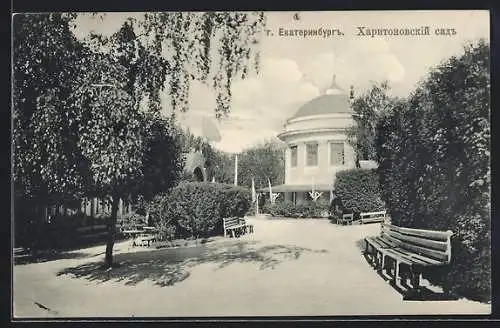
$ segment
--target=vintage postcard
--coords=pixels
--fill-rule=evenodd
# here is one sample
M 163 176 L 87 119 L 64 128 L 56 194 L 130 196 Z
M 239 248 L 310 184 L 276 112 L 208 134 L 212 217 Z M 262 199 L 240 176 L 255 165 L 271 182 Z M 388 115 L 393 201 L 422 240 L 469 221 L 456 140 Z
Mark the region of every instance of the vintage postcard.
M 487 315 L 491 313 L 490 138 L 490 13 L 484 9 L 433 11 L 171 12 L 19 13 L 12 15 L 12 146 L 13 221 L 12 310 L 14 320 L 70 318 L 245 318 L 275 316 L 321 317 L 392 315 Z

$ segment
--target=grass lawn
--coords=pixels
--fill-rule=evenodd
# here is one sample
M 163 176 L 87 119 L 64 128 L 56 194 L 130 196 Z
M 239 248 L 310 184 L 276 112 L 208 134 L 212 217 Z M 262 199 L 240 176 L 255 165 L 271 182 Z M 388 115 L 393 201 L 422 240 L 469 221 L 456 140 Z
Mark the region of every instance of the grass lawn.
M 115 260 L 121 266 L 107 271 L 100 268 L 104 255 L 104 245 L 65 253 L 40 263 L 14 265 L 14 317 L 138 317 L 161 316 L 166 317 L 189 316 L 241 316 L 268 315 L 277 316 L 409 314 L 490 314 L 491 305 L 465 300 L 447 301 L 403 301 L 401 295 L 372 269 L 361 254 L 362 237 L 379 233 L 379 224 L 359 226 L 336 226 L 325 220 L 313 219 L 283 220 L 248 219 L 255 226 L 255 232 L 237 239 L 219 238 L 206 244 L 190 247 L 152 250 L 130 247 L 130 242 L 121 242 L 115 246 Z

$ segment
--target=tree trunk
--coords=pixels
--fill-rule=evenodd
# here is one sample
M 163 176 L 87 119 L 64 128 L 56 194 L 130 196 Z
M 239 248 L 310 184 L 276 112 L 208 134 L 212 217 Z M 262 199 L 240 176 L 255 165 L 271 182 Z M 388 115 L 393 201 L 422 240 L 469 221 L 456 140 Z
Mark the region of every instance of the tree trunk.
M 108 234 L 108 238 L 106 247 L 105 258 L 105 263 L 106 267 L 111 267 L 113 264 L 113 248 L 115 240 L 116 233 L 116 229 L 117 215 L 120 197 L 116 195 L 112 196 L 111 216 L 107 223 Z

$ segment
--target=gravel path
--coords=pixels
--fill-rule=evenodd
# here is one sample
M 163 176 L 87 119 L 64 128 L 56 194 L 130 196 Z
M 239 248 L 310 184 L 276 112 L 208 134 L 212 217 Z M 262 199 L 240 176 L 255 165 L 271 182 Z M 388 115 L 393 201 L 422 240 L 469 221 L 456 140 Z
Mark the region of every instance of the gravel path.
M 255 233 L 235 240 L 218 238 L 213 242 L 198 247 L 152 250 L 130 248 L 128 241 L 115 245 L 115 259 L 122 266 L 106 272 L 98 267 L 103 259 L 104 246 L 99 246 L 69 253 L 62 259 L 14 266 L 14 316 L 19 317 L 77 317 L 96 316 L 100 317 L 161 316 L 165 317 L 188 316 L 273 316 L 411 314 L 489 314 L 492 306 L 466 300 L 450 301 L 403 301 L 402 296 L 372 269 L 361 254 L 359 242 L 364 236 L 378 234 L 378 225 L 338 227 L 325 220 L 273 220 L 250 218 L 255 227 Z

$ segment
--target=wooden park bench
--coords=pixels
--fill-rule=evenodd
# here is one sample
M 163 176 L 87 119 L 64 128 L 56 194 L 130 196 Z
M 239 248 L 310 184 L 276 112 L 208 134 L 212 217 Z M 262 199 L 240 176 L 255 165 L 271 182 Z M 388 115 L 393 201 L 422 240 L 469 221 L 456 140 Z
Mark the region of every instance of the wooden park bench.
M 386 219 L 386 211 L 380 211 L 376 212 L 364 212 L 360 213 L 360 223 L 362 224 L 369 223 L 373 223 L 384 222 Z
M 354 214 L 350 213 L 352 214 L 343 214 L 342 217 L 337 219 L 337 224 L 342 225 L 352 225 L 353 220 L 354 216 Z
M 240 224 L 244 225 L 245 233 L 253 233 L 254 229 L 253 230 L 253 226 L 252 224 L 248 224 L 244 218 L 240 218 Z
M 149 247 L 155 242 L 157 238 L 156 235 L 151 234 L 147 233 L 144 233 L 139 236 L 134 240 L 134 244 L 140 246 L 145 246 Z
M 253 233 L 253 225 L 247 224 L 245 220 L 246 219 L 234 217 L 232 218 L 223 218 L 223 223 L 224 237 L 227 237 L 229 235 L 234 238 L 239 236 L 247 232 Z
M 365 237 L 365 254 L 373 266 L 381 273 L 385 270 L 389 275 L 392 281 L 396 286 L 402 283 L 408 286 L 407 280 L 410 279 L 411 287 L 407 296 L 414 295 L 418 295 L 420 288 L 420 278 L 422 273 L 432 268 L 440 267 L 448 265 L 451 259 L 451 237 L 454 233 L 450 231 L 440 231 L 406 228 L 400 227 L 386 223 L 382 223 L 380 236 Z M 407 270 L 401 271 L 402 268 Z

